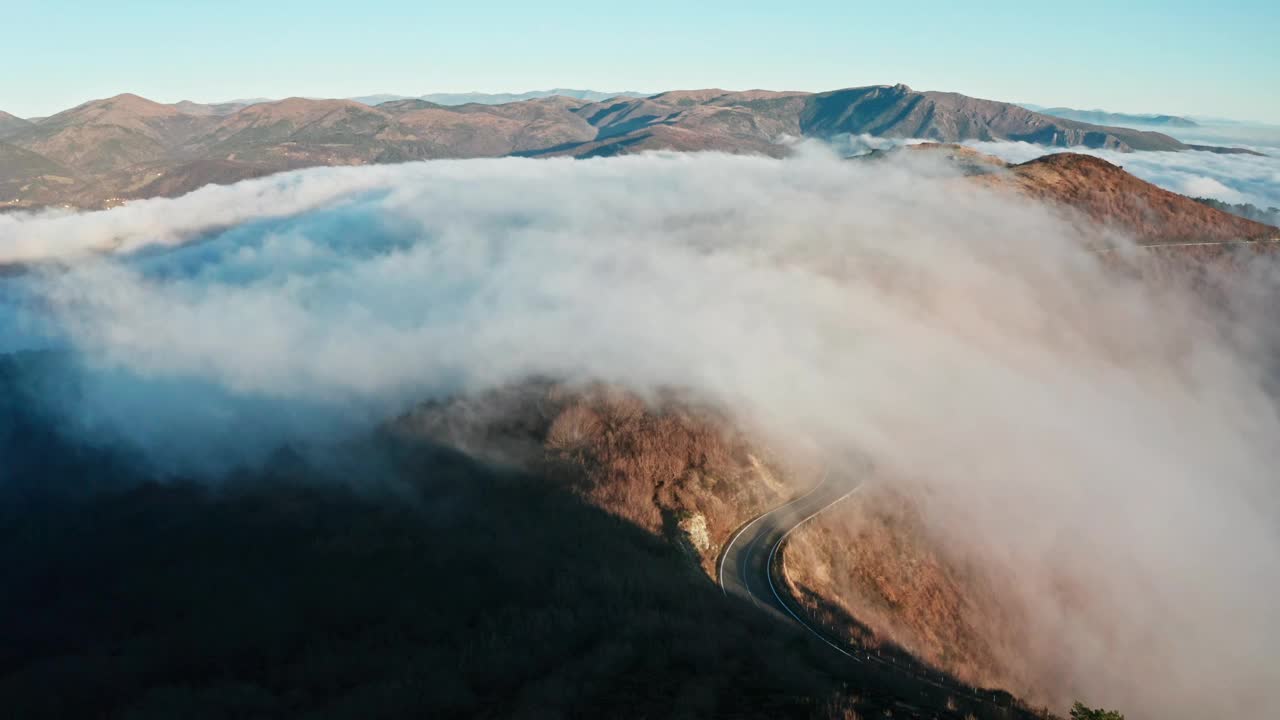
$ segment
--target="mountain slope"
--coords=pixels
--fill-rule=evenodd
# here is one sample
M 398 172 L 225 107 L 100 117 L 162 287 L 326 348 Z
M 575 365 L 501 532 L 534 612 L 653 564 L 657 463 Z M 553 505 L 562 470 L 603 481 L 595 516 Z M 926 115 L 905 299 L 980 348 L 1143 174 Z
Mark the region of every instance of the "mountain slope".
M 284 449 L 266 467 L 238 472 L 212 488 L 178 480 L 152 481 L 126 454 L 82 445 L 33 408 L 26 396 L 60 380 L 56 356 L 0 356 L 0 454 L 7 462 L 0 486 L 0 552 L 7 579 L 0 601 L 0 702 L 15 717 L 668 717 L 815 718 L 881 717 L 911 707 L 945 718 L 947 699 L 910 676 L 853 665 L 795 629 L 721 593 L 702 570 L 718 544 L 758 508 L 775 502 L 790 488 L 771 478 L 722 418 L 674 402 L 653 407 L 630 395 L 602 389 L 582 395 L 546 386 L 432 403 L 371 437 L 343 444 L 344 455 L 373 458 L 356 487 Z M 975 718 L 1006 720 L 1027 715 L 978 705 Z
M 0 111 L 0 139 L 26 129 L 32 126 L 31 122 L 22 118 L 17 117 L 4 111 Z
M 321 165 L 343 165 L 418 159 L 432 156 L 416 151 L 412 146 L 413 137 L 404 133 L 390 113 L 349 100 L 316 100 L 290 98 L 285 100 L 251 105 L 221 118 L 205 133 L 190 139 L 189 148 L 205 160 L 229 161 L 282 169 Z
M 616 98 L 601 102 L 582 105 L 572 111 L 594 129 L 594 136 L 572 144 L 547 147 L 522 153 L 530 155 L 564 155 L 591 157 L 656 150 L 741 152 L 780 156 L 788 150 L 779 142 L 786 137 L 799 135 L 799 115 L 804 103 L 805 94 L 762 91 L 730 92 L 717 89 L 690 91 L 674 91 L 643 98 Z
M 1016 192 L 1065 211 L 1068 219 L 1077 224 L 1084 233 L 1106 243 L 1106 231 L 1118 231 L 1144 245 L 1192 243 L 1228 243 L 1236 241 L 1270 240 L 1280 238 L 1280 229 L 1229 213 L 1189 197 L 1166 190 L 1126 172 L 1123 168 L 1095 156 L 1069 152 L 1052 153 L 1020 164 L 1010 164 L 998 158 L 958 144 L 922 143 L 856 157 L 854 161 L 872 162 L 903 153 L 937 156 L 960 171 L 969 181 L 1000 190 Z
M 1095 125 L 1046 116 L 1009 103 L 972 98 L 954 93 L 938 92 L 917 92 L 904 85 L 853 88 L 814 95 L 802 114 L 801 123 L 804 135 L 826 137 L 842 133 L 865 134 L 882 137 L 931 139 L 940 142 L 1011 140 L 1060 147 L 1080 146 L 1121 150 L 1185 150 L 1187 146 L 1173 138 L 1158 133 Z
M 1221 242 L 1237 240 L 1260 240 L 1280 237 L 1279 229 L 1224 212 L 1148 183 L 1126 172 L 1120 167 L 1096 157 L 1073 153 L 1055 153 L 1011 167 L 1008 175 L 989 176 L 1030 196 L 1074 208 L 1096 222 L 1120 228 L 1143 243 L 1154 244 L 1188 242 Z
M 189 115 L 204 116 L 223 116 L 231 114 L 249 105 L 251 103 L 239 102 L 215 103 L 210 104 L 198 103 L 183 100 L 171 106 L 181 112 Z
M 397 119 L 408 135 L 430 145 L 434 157 L 495 157 L 590 141 L 596 137 L 597 131 L 577 113 L 583 102 L 563 97 L 549 97 L 501 105 L 470 104 L 448 107 L 421 100 L 406 100 L 380 106 L 398 114 Z
M 164 159 L 207 122 L 205 118 L 186 114 L 171 106 L 160 104 L 129 93 L 102 100 L 92 101 L 47 118 L 8 137 L 9 142 L 33 151 L 81 172 L 96 173 L 118 169 L 137 163 Z
M 63 166 L 39 154 L 5 142 L 0 142 L 0 183 L 13 182 L 48 175 L 66 177 L 72 177 L 73 173 Z
M 1083 146 L 1131 150 L 1235 150 L 1186 145 L 1160 133 L 1093 125 L 1039 114 L 1011 104 L 937 92 L 917 92 L 899 85 L 853 88 L 824 93 L 707 89 L 671 91 L 644 97 L 613 97 L 597 101 L 593 93 L 573 91 L 584 99 L 558 94 L 511 102 L 446 105 L 424 99 L 394 99 L 373 107 L 356 101 L 297 98 L 250 104 L 237 102 L 208 105 L 187 102 L 165 105 L 128 94 L 92 101 L 32 124 L 21 120 L 6 141 L 63 165 L 83 180 L 83 184 L 39 195 L 17 195 L 8 187 L 0 202 L 27 208 L 50 203 L 102 208 L 128 199 L 187 192 L 206 182 L 223 183 L 283 170 L 313 166 L 385 163 L 440 158 L 500 157 L 505 155 L 590 157 L 657 150 L 730 152 L 781 156 L 790 152 L 790 139 L 802 137 L 828 138 L 846 133 L 946 141 L 977 140 L 1019 140 L 1053 146 Z
M 397 464 L 405 485 L 398 501 L 306 479 L 255 472 L 217 492 L 183 483 L 147 484 L 77 502 L 46 502 L 22 512 L 0 513 L 1 554 L 10 583 L 0 598 L 0 700 L 15 718 L 79 717 L 547 717 L 713 716 L 803 719 L 843 694 L 838 667 L 819 649 L 745 605 L 729 603 L 689 565 L 680 549 L 533 476 L 499 471 L 447 450 L 405 445 Z M 882 683 L 855 699 L 870 714 L 893 704 Z
M 0 140 L 0 209 L 7 203 L 12 206 L 29 203 L 54 204 L 66 192 L 80 186 L 74 172 L 51 159 Z
M 312 100 L 301 98 L 290 98 L 280 101 L 251 105 L 219 119 L 206 134 L 193 138 L 191 143 L 219 152 L 241 148 L 287 142 L 333 142 L 371 140 L 393 123 L 389 115 L 379 110 L 348 100 Z

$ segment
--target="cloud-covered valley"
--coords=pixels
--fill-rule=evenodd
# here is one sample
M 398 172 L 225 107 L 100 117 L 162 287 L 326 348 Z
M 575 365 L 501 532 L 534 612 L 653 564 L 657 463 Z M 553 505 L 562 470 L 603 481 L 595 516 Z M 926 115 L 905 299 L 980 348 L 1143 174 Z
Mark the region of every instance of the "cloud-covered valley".
M 143 447 L 165 469 L 213 472 L 263 457 L 282 442 L 304 447 L 368 428 L 425 399 L 493 389 L 534 376 L 613 382 L 643 393 L 676 386 L 727 410 L 780 445 L 802 440 L 867 456 L 876 466 L 927 489 L 925 512 L 937 530 L 975 561 L 1017 578 L 1031 630 L 1060 645 L 1051 673 L 1067 688 L 1143 714 L 1177 717 L 1276 712 L 1280 626 L 1272 602 L 1280 588 L 1280 419 L 1273 395 L 1275 326 L 1266 310 L 1272 278 L 1239 278 L 1240 296 L 1228 321 L 1175 289 L 1151 289 L 1085 250 L 1078 229 L 1043 206 L 969 185 L 922 158 L 860 164 L 808 145 L 790 159 L 662 153 L 602 160 L 476 160 L 301 171 L 93 213 L 0 216 L 0 260 L 28 262 L 26 270 L 0 277 L 0 346 L 6 351 L 54 347 L 77 358 L 77 396 L 48 400 L 70 429 Z M 1262 203 L 1279 204 L 1274 158 L 1146 153 L 1116 158 L 1135 174 L 1196 174 Z M 1086 603 L 1061 588 L 1090 588 Z

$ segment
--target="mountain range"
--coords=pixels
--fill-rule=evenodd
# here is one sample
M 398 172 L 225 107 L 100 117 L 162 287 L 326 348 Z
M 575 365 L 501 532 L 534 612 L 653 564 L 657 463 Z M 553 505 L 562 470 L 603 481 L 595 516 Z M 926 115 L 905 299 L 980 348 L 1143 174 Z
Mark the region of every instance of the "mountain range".
M 390 94 L 378 94 L 348 98 L 369 105 L 378 105 L 389 101 L 418 99 L 441 105 L 486 104 L 501 104 L 557 96 L 567 97 L 592 102 L 596 102 L 618 97 L 643 97 L 648 94 L 631 91 L 615 92 L 606 92 L 582 89 L 556 88 L 548 90 L 541 90 L 516 93 L 487 93 L 477 92 L 455 93 L 431 93 L 415 97 Z
M 1132 125 L 1174 128 L 1190 128 L 1201 126 L 1196 121 L 1182 116 L 1163 114 L 1137 114 L 1108 112 L 1100 109 L 1084 110 L 1065 107 L 1046 107 L 1024 104 L 1026 108 L 1046 115 L 1083 122 L 1104 125 L 1118 125 L 1123 126 Z
M 209 183 L 225 183 L 308 166 L 388 163 L 438 158 L 604 156 L 652 150 L 715 151 L 785 156 L 792 138 L 829 138 L 846 134 L 953 142 L 972 140 L 1013 140 L 1057 147 L 1079 146 L 1120 150 L 1249 152 L 1244 150 L 1189 145 L 1157 132 L 1099 125 L 1033 112 L 1017 105 L 943 92 L 918 92 L 904 85 L 880 85 L 818 93 L 705 89 L 665 92 L 643 97 L 619 96 L 597 101 L 590 91 L 572 91 L 582 98 L 557 94 L 510 102 L 502 95 L 454 106 L 419 98 L 390 100 L 371 107 L 356 100 L 293 98 L 271 102 L 204 104 L 189 102 L 161 104 L 129 93 L 89 102 L 34 122 L 0 114 L 0 206 L 8 209 L 63 205 L 86 208 L 108 207 L 130 199 L 183 194 Z

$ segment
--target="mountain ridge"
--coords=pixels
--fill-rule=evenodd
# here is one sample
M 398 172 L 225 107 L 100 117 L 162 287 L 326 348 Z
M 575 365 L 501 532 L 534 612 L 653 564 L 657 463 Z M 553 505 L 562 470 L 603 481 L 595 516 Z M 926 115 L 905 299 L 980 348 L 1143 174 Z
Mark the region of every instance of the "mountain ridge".
M 821 92 L 703 89 L 668 91 L 641 97 L 621 95 L 600 99 L 555 94 L 496 104 L 480 102 L 448 105 L 421 98 L 392 100 L 373 106 L 349 99 L 288 98 L 269 102 L 202 104 L 186 101 L 164 105 L 130 93 L 90 101 L 35 122 L 20 121 L 4 140 L 68 170 L 74 182 L 10 184 L 0 199 L 0 207 L 27 208 L 61 204 L 87 208 L 104 207 L 129 199 L 186 193 L 208 183 L 226 183 L 279 171 L 322 165 L 357 165 L 445 158 L 494 157 L 590 157 L 658 150 L 709 151 L 785 156 L 790 138 L 805 137 L 828 139 L 848 133 L 949 142 L 972 140 L 1019 140 L 1054 147 L 1080 146 L 1121 150 L 1208 150 L 1230 152 L 1235 149 L 1193 146 L 1156 132 L 1096 125 L 1039 114 L 1013 104 L 935 91 L 918 92 L 900 83 Z

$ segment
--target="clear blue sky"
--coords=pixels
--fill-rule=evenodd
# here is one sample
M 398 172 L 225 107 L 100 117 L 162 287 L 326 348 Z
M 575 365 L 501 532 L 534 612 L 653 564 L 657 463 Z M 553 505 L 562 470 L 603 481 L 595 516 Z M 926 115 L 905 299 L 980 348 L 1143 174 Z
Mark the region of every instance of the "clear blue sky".
M 187 0 L 37 0 L 7 3 L 0 15 L 0 109 L 24 116 L 48 114 L 89 99 L 128 91 L 166 102 L 298 95 L 336 97 L 385 92 L 410 95 L 439 91 L 514 91 L 559 87 L 644 91 L 704 87 L 818 90 L 868 84 L 904 82 L 918 89 L 940 89 L 1003 100 L 1125 111 L 1187 113 L 1280 123 L 1280 0 L 1078 2 L 897 2 L 701 0 L 622 3 L 482 0 L 443 2 L 400 0 Z

